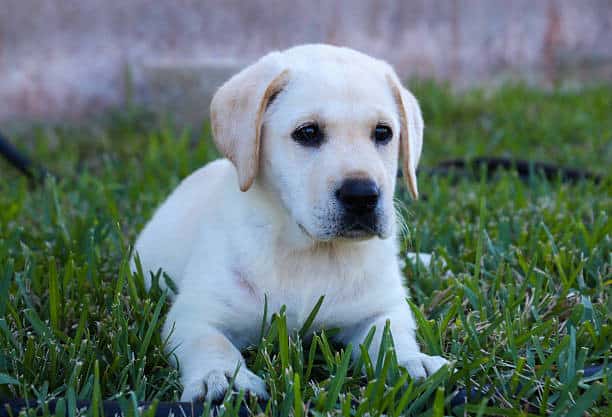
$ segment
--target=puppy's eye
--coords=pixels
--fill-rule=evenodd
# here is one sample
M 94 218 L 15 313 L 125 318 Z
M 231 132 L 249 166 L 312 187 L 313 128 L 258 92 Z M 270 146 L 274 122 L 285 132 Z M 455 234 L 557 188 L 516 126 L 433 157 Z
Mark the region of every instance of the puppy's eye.
M 383 145 L 387 143 L 392 139 L 393 135 L 391 128 L 386 125 L 378 123 L 376 126 L 373 133 L 373 137 L 376 144 L 380 144 Z
M 324 139 L 324 135 L 322 130 L 317 123 L 308 123 L 297 128 L 292 134 L 292 138 L 297 142 L 304 146 L 313 147 L 317 147 L 321 145 Z

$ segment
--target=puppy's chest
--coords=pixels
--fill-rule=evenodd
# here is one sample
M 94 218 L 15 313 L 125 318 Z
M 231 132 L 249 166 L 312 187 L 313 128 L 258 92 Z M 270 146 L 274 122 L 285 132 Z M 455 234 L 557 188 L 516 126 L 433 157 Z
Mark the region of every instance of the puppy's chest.
M 240 295 L 236 300 L 236 306 L 246 317 L 261 320 L 265 304 L 269 313 L 278 312 L 284 306 L 289 328 L 300 329 L 320 298 L 325 297 L 315 320 L 315 327 L 324 327 L 343 326 L 354 322 L 380 308 L 379 304 L 380 298 L 374 294 L 379 293 L 385 281 L 381 276 L 390 273 L 385 266 L 375 267 L 368 258 L 358 260 L 328 256 L 314 256 L 308 257 L 289 256 L 262 260 L 248 264 L 239 264 L 232 272 L 233 284 Z

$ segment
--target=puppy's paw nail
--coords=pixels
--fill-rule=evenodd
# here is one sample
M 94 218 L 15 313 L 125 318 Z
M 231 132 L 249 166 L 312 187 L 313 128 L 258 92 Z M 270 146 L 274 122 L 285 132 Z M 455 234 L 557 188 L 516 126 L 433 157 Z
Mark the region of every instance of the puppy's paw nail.
M 433 374 L 443 366 L 449 363 L 447 360 L 439 356 L 431 356 L 423 354 L 419 354 L 407 358 L 401 361 L 401 365 L 405 367 L 408 372 L 414 379 L 421 380 Z

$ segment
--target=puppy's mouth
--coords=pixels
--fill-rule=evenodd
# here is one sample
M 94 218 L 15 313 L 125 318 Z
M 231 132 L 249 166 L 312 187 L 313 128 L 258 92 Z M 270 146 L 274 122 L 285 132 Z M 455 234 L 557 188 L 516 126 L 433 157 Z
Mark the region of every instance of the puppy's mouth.
M 325 216 L 319 217 L 320 226 L 313 231 L 300 222 L 295 222 L 303 234 L 314 241 L 321 242 L 329 242 L 337 239 L 344 240 L 367 240 L 377 236 L 382 239 L 387 239 L 389 231 L 386 228 L 386 218 L 382 213 L 378 212 L 370 213 L 366 215 L 356 215 L 344 212 L 331 217 Z
M 361 223 L 356 223 L 346 227 L 342 228 L 339 234 L 340 237 L 352 239 L 365 239 L 370 238 L 376 236 L 381 236 L 377 229 L 371 226 Z
M 367 239 L 376 236 L 382 237 L 381 226 L 380 228 L 379 220 L 377 215 L 371 214 L 373 215 L 359 216 L 345 216 L 343 220 L 338 234 L 340 237 L 352 239 Z
M 314 241 L 327 242 L 337 239 L 362 240 L 366 240 L 375 236 L 384 237 L 381 231 L 376 227 L 362 221 L 353 221 L 351 224 L 344 223 L 340 226 L 316 236 L 310 233 L 307 228 L 297 221 L 297 225 L 302 232 L 306 236 Z

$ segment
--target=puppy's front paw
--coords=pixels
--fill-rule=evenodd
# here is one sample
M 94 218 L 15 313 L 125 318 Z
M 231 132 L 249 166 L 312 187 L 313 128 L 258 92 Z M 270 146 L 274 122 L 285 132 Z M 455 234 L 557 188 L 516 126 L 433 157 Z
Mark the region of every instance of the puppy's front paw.
M 204 397 L 208 401 L 216 401 L 222 399 L 228 389 L 230 389 L 229 383 L 234 374 L 234 370 L 225 369 L 227 370 L 213 370 L 209 371 L 202 376 L 189 378 L 189 380 L 183 381 L 184 389 L 181 399 L 182 402 L 189 402 Z M 258 376 L 243 365 L 239 370 L 235 378 L 233 388 L 254 394 L 261 399 L 268 399 L 269 396 L 266 390 L 265 382 Z
M 443 366 L 449 363 L 447 360 L 439 356 L 431 356 L 421 353 L 416 353 L 413 355 L 407 356 L 404 358 L 400 358 L 400 365 L 405 367 L 412 378 L 419 380 L 424 379 L 429 376 L 430 376 Z

